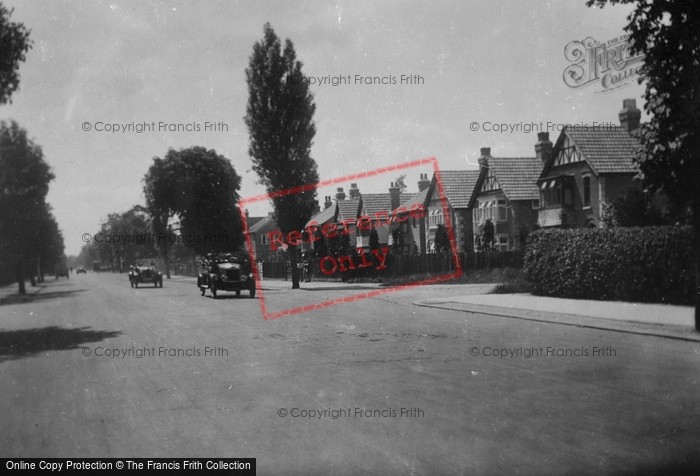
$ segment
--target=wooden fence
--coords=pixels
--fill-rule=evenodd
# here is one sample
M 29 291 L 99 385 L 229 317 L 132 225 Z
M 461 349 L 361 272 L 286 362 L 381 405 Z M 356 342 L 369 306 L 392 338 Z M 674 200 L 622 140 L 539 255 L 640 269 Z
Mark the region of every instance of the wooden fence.
M 381 264 L 377 258 L 373 256 L 371 260 L 372 266 L 360 267 L 361 260 L 356 256 L 351 257 L 352 261 L 344 260 L 342 264 L 333 259 L 324 261 L 324 267 L 329 274 L 322 272 L 320 259 L 313 259 L 309 262 L 313 280 L 344 280 L 349 278 L 366 277 L 394 277 L 409 276 L 414 274 L 443 275 L 455 271 L 455 262 L 451 255 L 437 254 L 413 255 L 394 255 L 390 254 L 384 263 L 385 269 L 377 270 Z M 523 268 L 523 251 L 509 251 L 507 252 L 471 253 L 460 253 L 459 258 L 463 273 L 467 273 L 471 270 L 477 270 L 495 268 Z M 289 262 L 263 262 L 262 279 L 291 279 L 291 270 Z

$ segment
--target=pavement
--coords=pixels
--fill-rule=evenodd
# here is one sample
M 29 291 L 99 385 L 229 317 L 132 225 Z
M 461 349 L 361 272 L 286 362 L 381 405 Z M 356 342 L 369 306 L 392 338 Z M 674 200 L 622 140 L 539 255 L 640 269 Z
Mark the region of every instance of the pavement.
M 570 299 L 535 296 L 528 294 L 483 294 L 422 299 L 413 303 L 419 306 L 516 318 L 622 332 L 663 337 L 700 342 L 700 333 L 694 331 L 694 307 L 688 306 Z

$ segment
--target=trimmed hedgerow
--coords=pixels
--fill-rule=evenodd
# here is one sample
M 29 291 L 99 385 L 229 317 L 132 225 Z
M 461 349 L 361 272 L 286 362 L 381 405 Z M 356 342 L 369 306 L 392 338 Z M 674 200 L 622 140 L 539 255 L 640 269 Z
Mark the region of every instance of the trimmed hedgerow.
M 534 294 L 538 295 L 586 299 L 683 304 L 694 305 L 694 285 L 695 279 L 691 229 L 687 227 L 647 227 L 643 228 L 614 228 L 602 231 L 581 229 L 542 231 L 530 235 L 524 262 L 523 274 L 532 285 Z

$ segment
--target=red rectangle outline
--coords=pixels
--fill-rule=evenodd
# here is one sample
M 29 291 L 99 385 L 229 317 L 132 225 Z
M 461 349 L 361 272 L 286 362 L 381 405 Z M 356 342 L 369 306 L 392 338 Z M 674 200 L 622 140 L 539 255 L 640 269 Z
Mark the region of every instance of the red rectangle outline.
M 256 289 L 263 319 L 267 320 L 324 308 L 343 303 L 369 298 L 396 291 L 406 290 L 418 286 L 437 283 L 462 276 L 462 270 L 458 255 L 456 243 L 446 198 L 436 158 L 431 157 L 396 165 L 384 167 L 373 170 L 322 181 L 318 183 L 295 187 L 276 192 L 259 195 L 239 200 L 239 209 L 249 251 L 250 262 L 255 264 L 255 256 L 246 218 L 245 205 L 277 197 L 319 188 L 326 186 L 374 176 L 395 171 L 428 164 L 432 164 L 443 211 L 443 216 L 451 247 L 452 256 L 455 264 L 455 272 L 407 284 L 377 290 L 337 299 L 276 312 L 268 314 L 257 265 L 252 267 L 256 284 Z

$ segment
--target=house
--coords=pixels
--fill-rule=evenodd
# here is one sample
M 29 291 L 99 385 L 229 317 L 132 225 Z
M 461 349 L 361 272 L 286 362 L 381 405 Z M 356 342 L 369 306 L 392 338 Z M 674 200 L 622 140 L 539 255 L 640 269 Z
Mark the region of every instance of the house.
M 276 261 L 279 257 L 278 255 L 281 250 L 272 251 L 270 237 L 267 233 L 276 232 L 281 233 L 270 212 L 266 217 L 262 217 L 262 219 L 258 220 L 252 225 L 248 221 L 248 232 L 250 236 L 254 254 L 258 261 Z
M 601 226 L 605 203 L 611 202 L 633 184 L 633 179 L 638 170 L 632 159 L 633 153 L 640 143 L 629 134 L 639 126 L 641 115 L 634 99 L 626 99 L 619 114 L 620 126 L 608 124 L 563 129 L 554 146 L 549 142 L 547 133 L 538 134 L 538 155 L 545 165 L 537 181 L 541 204 L 537 222 L 540 227 L 581 228 L 597 228 Z
M 423 182 L 419 182 L 419 193 L 401 204 L 391 213 L 393 224 L 391 230 L 397 229 L 401 230 L 401 239 L 403 243 L 403 252 L 411 255 L 420 254 L 425 254 L 427 249 L 426 245 L 427 217 L 427 213 L 425 209 L 425 202 L 428 195 L 428 188 L 430 182 L 427 179 L 427 174 L 421 174 L 421 178 Z M 390 243 L 394 244 L 393 235 Z M 422 183 L 425 186 L 421 189 Z
M 500 252 L 521 248 L 524 240 L 518 239 L 532 231 L 538 219 L 539 197 L 537 182 L 543 167 L 542 161 L 536 157 L 503 158 L 490 156 L 490 148 L 482 148 L 479 162 L 481 169 L 469 203 L 471 211 L 474 234 L 473 244 L 475 252 L 481 248 L 486 221 L 490 220 L 494 227 L 494 239 L 492 243 Z
M 450 215 L 450 222 L 453 229 L 458 252 L 471 251 L 472 247 L 472 215 L 468 205 L 479 176 L 479 170 L 446 170 L 439 172 L 442 186 Z M 429 252 L 435 252 L 435 234 L 440 224 L 445 225 L 443 205 L 440 195 L 437 178 L 434 174 L 428 186 L 424 205 L 426 210 L 428 223 L 425 240 L 425 249 Z
M 404 202 L 414 198 L 416 194 L 401 193 L 399 187 L 392 183 L 388 193 L 373 193 L 361 194 L 356 183 L 352 183 L 349 192 L 349 198 L 342 187 L 338 188 L 334 200 L 329 196 L 325 197 L 324 209 L 312 217 L 305 227 L 315 226 L 317 230 L 322 230 L 323 226 L 330 223 L 334 223 L 339 233 L 347 234 L 350 240 L 350 249 L 369 248 L 369 239 L 372 227 L 377 230 L 380 245 L 385 246 L 390 243 L 390 239 L 392 211 L 399 207 Z

